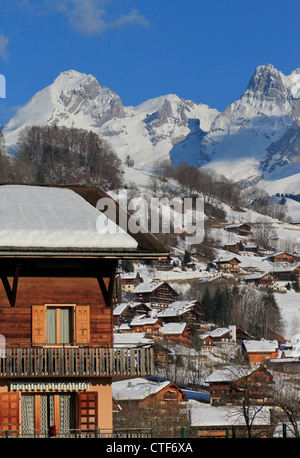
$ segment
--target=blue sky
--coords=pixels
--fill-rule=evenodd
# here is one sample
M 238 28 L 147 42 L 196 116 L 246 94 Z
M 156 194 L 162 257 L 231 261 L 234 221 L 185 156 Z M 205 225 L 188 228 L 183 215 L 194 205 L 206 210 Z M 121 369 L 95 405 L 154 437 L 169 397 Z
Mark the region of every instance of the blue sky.
M 238 99 L 245 89 L 257 65 L 270 64 L 287 75 L 300 66 L 300 30 L 299 26 L 300 0 L 214 0 L 0 0 L 0 73 L 6 77 L 6 98 L 0 98 L 0 124 L 4 124 L 18 108 L 23 105 L 38 91 L 51 84 L 61 71 L 72 69 L 95 76 L 101 85 L 109 87 L 120 96 L 125 106 L 136 105 L 150 98 L 171 93 L 222 110 L 230 103 Z

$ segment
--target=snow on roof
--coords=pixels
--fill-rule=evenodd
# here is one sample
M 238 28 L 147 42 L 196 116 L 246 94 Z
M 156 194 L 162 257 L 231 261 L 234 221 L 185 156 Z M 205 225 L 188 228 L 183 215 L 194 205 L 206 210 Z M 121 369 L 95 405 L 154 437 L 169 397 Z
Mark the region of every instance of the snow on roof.
M 126 309 L 126 308 L 130 306 L 129 305 L 128 303 L 120 303 L 116 305 L 113 310 L 113 314 L 114 316 L 118 316 L 122 314 Z
M 211 331 L 210 331 L 209 335 L 214 338 L 222 336 L 226 334 L 231 331 L 228 327 L 219 327 L 221 328 L 217 328 Z
M 183 333 L 187 325 L 187 323 L 179 323 L 173 322 L 175 323 L 167 323 L 162 326 L 159 330 L 159 333 L 166 335 L 170 335 L 179 334 L 179 335 Z
M 210 382 L 217 382 L 234 381 L 238 380 L 247 375 L 252 373 L 252 372 L 256 371 L 259 366 L 258 365 L 250 368 L 245 367 L 229 366 L 225 366 L 224 368 L 216 370 L 209 375 L 206 379 L 205 381 L 209 383 Z
M 246 351 L 251 353 L 256 352 L 272 352 L 277 351 L 278 347 L 278 341 L 276 340 L 259 340 L 261 341 L 255 340 L 244 340 L 243 343 L 244 347 Z
M 199 406 L 190 408 L 190 425 L 196 427 L 220 426 L 237 425 L 245 425 L 245 419 L 239 410 L 235 407 L 216 407 L 209 404 L 199 403 Z M 270 410 L 265 407 L 257 406 L 259 407 L 253 407 L 253 414 L 251 417 L 255 425 L 263 425 L 270 424 Z
M 1 246 L 7 247 L 72 248 L 137 248 L 137 243 L 132 236 L 111 221 L 102 213 L 75 192 L 66 188 L 19 185 L 1 185 L 0 190 L 0 234 Z
M 167 308 L 157 313 L 157 317 L 159 318 L 175 316 L 178 316 L 183 314 L 190 310 L 195 304 L 196 300 L 192 301 L 175 301 L 170 304 Z
M 137 277 L 137 272 L 125 272 L 120 274 L 120 278 L 126 280 L 132 279 L 136 279 Z
M 145 293 L 154 291 L 157 288 L 165 282 L 157 281 L 153 281 L 153 282 L 146 283 L 148 282 L 143 282 L 138 285 L 137 285 L 133 291 L 133 293 Z
M 137 316 L 130 322 L 130 326 L 149 325 L 149 324 L 152 325 L 157 323 L 158 319 L 154 317 L 148 317 L 145 315 L 139 315 L 141 316 Z
M 265 272 L 259 272 L 252 274 L 249 275 L 245 277 L 244 276 L 244 280 L 252 280 L 259 279 L 263 277 L 268 274 L 272 274 L 272 271 L 267 271 Z
M 225 256 L 227 257 L 222 257 L 217 259 L 214 261 L 215 263 L 224 262 L 228 262 L 232 260 L 232 259 L 236 259 L 240 264 L 241 261 L 237 258 L 239 257 L 233 256 Z
M 167 381 L 161 382 L 155 382 L 151 381 L 141 378 L 137 378 L 133 379 L 125 380 L 114 382 L 112 384 L 112 395 L 115 400 L 143 400 L 149 396 L 157 393 L 169 385 L 171 382 Z
M 140 346 L 148 346 L 152 344 L 152 340 L 145 337 L 145 333 L 135 332 L 128 333 L 130 332 L 126 333 L 114 333 L 113 339 L 114 343 L 114 347 L 119 348 L 134 348 Z

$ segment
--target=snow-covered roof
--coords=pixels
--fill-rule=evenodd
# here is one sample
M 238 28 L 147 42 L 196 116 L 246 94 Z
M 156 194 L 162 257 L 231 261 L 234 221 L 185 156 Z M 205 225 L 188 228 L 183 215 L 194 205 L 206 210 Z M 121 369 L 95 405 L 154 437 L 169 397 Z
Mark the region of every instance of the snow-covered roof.
M 145 338 L 145 333 L 136 332 L 132 332 L 120 333 L 116 332 L 113 337 L 114 345 L 115 348 L 134 348 L 140 346 L 148 346 L 152 344 L 152 340 L 146 337 Z
M 136 272 L 124 272 L 126 273 L 121 273 L 120 276 L 121 279 L 126 280 L 136 279 L 137 278 L 137 274 L 139 273 Z
M 244 340 L 243 343 L 244 347 L 246 351 L 251 353 L 256 352 L 272 352 L 277 351 L 279 345 L 277 340 L 267 340 L 261 339 L 263 340 Z
M 205 381 L 208 383 L 213 382 L 224 382 L 235 381 L 240 379 L 245 376 L 250 374 L 256 371 L 259 366 L 257 365 L 250 368 L 237 366 L 225 366 L 221 369 L 218 369 L 213 372 L 207 377 Z
M 168 335 L 175 335 L 173 334 L 181 335 L 184 331 L 187 325 L 187 323 L 181 323 L 173 322 L 175 323 L 170 322 L 172 323 L 167 323 L 162 326 L 159 330 L 160 335 L 161 334 Z
M 164 283 L 165 282 L 158 281 L 155 281 L 151 282 L 143 282 L 136 286 L 134 290 L 133 289 L 133 293 L 144 293 L 151 292 L 153 291 Z
M 234 407 L 216 407 L 209 404 L 198 403 L 198 406 L 190 408 L 190 425 L 196 427 L 211 427 L 216 426 L 245 425 L 245 419 L 241 413 L 241 410 Z M 253 415 L 251 415 L 254 425 L 270 425 L 270 409 L 259 406 L 257 407 L 253 407 Z
M 185 313 L 190 310 L 194 306 L 197 301 L 195 300 L 193 301 L 175 301 L 171 303 L 168 307 L 163 310 L 158 312 L 157 315 L 158 318 L 170 317 L 179 316 Z
M 69 248 L 125 248 L 136 249 L 138 244 L 133 237 L 107 218 L 105 214 L 101 212 L 75 192 L 66 188 L 19 185 L 1 185 L 0 190 L 0 242 L 2 247 L 8 247 Z
M 150 258 L 167 257 L 169 253 L 162 243 L 148 231 L 131 231 L 130 224 L 131 215 L 123 209 L 99 186 L 48 186 L 26 185 L 0 185 L 0 256 L 6 256 L 12 253 L 28 257 L 28 255 L 51 256 L 55 253 L 73 257 L 75 252 L 85 256 L 105 256 L 109 253 L 119 258 L 130 253 L 132 258 Z M 113 210 L 107 213 L 106 209 L 110 203 Z M 105 198 L 105 212 L 101 207 Z
M 113 310 L 113 314 L 114 316 L 118 316 L 122 314 L 124 311 L 125 310 L 129 307 L 129 304 L 127 303 L 120 303 L 116 305 Z
M 157 323 L 158 319 L 154 317 L 144 316 L 146 315 L 139 315 L 141 316 L 137 316 L 130 322 L 130 326 L 134 326 L 153 325 Z
M 135 378 L 133 379 L 118 381 L 112 383 L 112 395 L 115 400 L 143 400 L 149 396 L 157 393 L 172 383 L 169 381 L 159 382 L 155 382 L 151 381 L 141 378 Z
M 215 263 L 224 262 L 228 262 L 232 260 L 232 259 L 236 259 L 240 264 L 241 261 L 237 258 L 239 257 L 233 256 L 227 256 L 225 257 L 226 256 L 214 260 Z
M 244 280 L 248 281 L 249 279 L 249 281 L 259 279 L 263 277 L 268 274 L 272 274 L 272 271 L 267 271 L 265 272 L 258 272 L 253 274 L 247 275 L 249 276 L 244 277 Z

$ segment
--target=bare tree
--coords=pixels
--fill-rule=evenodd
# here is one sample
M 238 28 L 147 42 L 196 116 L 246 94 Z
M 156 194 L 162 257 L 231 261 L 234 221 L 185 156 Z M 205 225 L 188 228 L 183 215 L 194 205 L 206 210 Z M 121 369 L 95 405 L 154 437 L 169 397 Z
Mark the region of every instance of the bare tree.
M 278 408 L 274 409 L 274 415 L 275 415 L 279 421 L 288 422 L 288 426 L 290 429 L 294 437 L 299 438 L 300 436 L 299 426 L 300 420 L 300 386 L 288 380 L 284 377 L 277 377 L 275 381 L 274 389 L 273 394 L 273 403 Z

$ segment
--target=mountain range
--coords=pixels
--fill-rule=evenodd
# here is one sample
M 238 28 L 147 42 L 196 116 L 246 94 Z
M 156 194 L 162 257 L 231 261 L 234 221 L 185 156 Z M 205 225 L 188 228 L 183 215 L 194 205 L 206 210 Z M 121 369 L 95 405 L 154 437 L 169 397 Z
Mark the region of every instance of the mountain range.
M 133 160 L 135 168 L 148 172 L 160 161 L 171 159 L 176 166 L 182 162 L 197 166 L 211 169 L 245 185 L 253 185 L 265 189 L 269 194 L 282 193 L 299 194 L 300 172 L 300 69 L 294 70 L 288 77 L 270 65 L 257 66 L 242 96 L 221 112 L 204 104 L 198 104 L 191 100 L 185 100 L 174 94 L 170 94 L 148 100 L 137 106 L 124 106 L 119 96 L 110 89 L 100 85 L 94 76 L 71 70 L 61 73 L 52 84 L 35 94 L 28 103 L 17 112 L 3 128 L 8 153 L 14 154 L 19 133 L 25 126 L 54 124 L 91 130 L 97 133 L 109 143 L 123 162 L 128 155 Z

